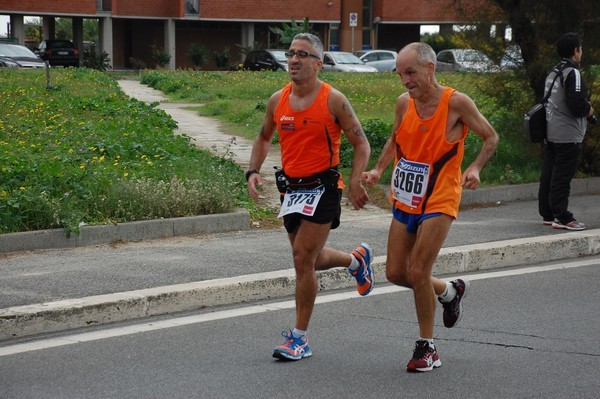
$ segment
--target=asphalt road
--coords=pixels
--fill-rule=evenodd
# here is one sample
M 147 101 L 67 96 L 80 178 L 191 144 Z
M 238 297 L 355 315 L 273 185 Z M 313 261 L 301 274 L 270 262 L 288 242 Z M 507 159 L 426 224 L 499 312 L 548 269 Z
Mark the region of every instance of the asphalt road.
M 383 284 L 365 299 L 348 290 L 320 294 L 309 333 L 313 357 L 299 362 L 280 362 L 271 357 L 272 347 L 282 342 L 279 332 L 289 327 L 293 320 L 293 303 L 290 299 L 206 310 L 105 327 L 96 327 L 80 332 L 50 335 L 0 346 L 0 395 L 3 399 L 104 398 L 352 398 L 596 398 L 600 389 L 600 348 L 597 288 L 600 283 L 600 255 L 522 268 L 471 274 L 471 290 L 464 304 L 465 314 L 459 325 L 452 329 L 443 328 L 439 308 L 435 339 L 443 366 L 430 373 L 410 374 L 405 371 L 417 332 L 412 292 Z
M 0 309 L 31 304 L 178 284 L 224 278 L 289 269 L 293 267 L 288 239 L 282 227 L 274 230 L 258 230 L 123 243 L 66 249 L 27 251 L 0 257 Z M 444 248 L 522 238 L 531 238 L 532 242 L 543 236 L 572 237 L 577 234 L 544 226 L 537 212 L 537 201 L 519 201 L 497 205 L 465 209 L 461 211 L 444 244 Z M 385 256 L 391 215 L 386 211 L 345 211 L 340 228 L 330 233 L 329 244 L 337 248 L 350 251 L 360 242 L 367 242 L 374 250 L 376 256 Z M 588 225 L 588 232 L 600 228 L 599 194 L 571 197 L 571 210 Z

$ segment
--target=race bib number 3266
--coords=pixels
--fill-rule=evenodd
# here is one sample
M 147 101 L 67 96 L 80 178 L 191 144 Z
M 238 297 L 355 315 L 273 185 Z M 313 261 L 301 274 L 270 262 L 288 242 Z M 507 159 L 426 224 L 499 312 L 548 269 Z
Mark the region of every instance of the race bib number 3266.
M 411 161 L 402 158 L 398 162 L 395 167 L 391 183 L 391 187 L 393 196 L 396 200 L 411 207 L 415 208 L 419 206 L 425 197 L 431 168 L 429 164 Z

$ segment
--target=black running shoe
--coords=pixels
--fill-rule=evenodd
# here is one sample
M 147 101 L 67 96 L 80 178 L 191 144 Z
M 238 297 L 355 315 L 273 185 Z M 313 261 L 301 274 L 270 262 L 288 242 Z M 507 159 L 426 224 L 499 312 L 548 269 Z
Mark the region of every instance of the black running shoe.
M 448 328 L 454 327 L 460 320 L 462 316 L 462 301 L 467 295 L 469 289 L 470 283 L 466 278 L 460 278 L 450 282 L 457 291 L 457 295 L 449 302 L 445 302 L 440 298 L 438 298 L 443 307 L 443 318 L 444 326 Z

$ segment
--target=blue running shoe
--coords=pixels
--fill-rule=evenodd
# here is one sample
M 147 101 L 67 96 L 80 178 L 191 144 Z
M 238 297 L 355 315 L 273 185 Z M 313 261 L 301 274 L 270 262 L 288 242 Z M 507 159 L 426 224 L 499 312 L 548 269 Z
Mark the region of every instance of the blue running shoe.
M 350 275 L 356 278 L 357 284 L 357 291 L 362 296 L 366 296 L 373 290 L 374 278 L 371 262 L 373 257 L 373 251 L 367 244 L 362 243 L 351 253 L 362 265 L 356 270 L 349 270 Z
M 285 343 L 274 348 L 273 357 L 283 360 L 300 360 L 312 356 L 312 352 L 308 345 L 307 336 L 299 337 L 294 337 L 291 330 L 288 334 L 285 330 L 282 334 L 286 339 Z

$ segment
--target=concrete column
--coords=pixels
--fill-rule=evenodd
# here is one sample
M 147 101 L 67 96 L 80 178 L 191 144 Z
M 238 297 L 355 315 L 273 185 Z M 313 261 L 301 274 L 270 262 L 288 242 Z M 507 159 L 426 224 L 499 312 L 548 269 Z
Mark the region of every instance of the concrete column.
M 24 45 L 25 43 L 25 38 L 24 19 L 23 15 L 10 15 L 10 28 L 9 37 L 13 37 L 17 39 L 17 44 Z M 40 43 L 36 43 L 36 45 Z
M 49 39 L 54 39 L 55 37 L 55 19 L 54 17 L 44 16 L 42 20 L 43 28 L 42 26 L 43 31 L 42 31 L 44 40 Z
M 255 25 L 253 22 L 241 23 L 241 43 L 242 47 L 249 47 L 253 46 L 255 39 Z M 240 61 L 243 62 L 246 55 L 241 54 Z
M 113 36 L 112 17 L 104 17 L 99 19 L 99 41 L 97 51 L 101 53 L 105 51 L 108 55 L 110 68 L 112 69 L 114 67 L 113 60 Z
M 453 34 L 453 24 L 440 24 L 439 27 L 439 34 L 443 36 L 445 36 Z
M 75 46 L 79 52 L 79 65 L 82 65 L 84 49 L 83 42 L 83 18 L 79 17 L 72 17 L 72 28 L 73 42 Z
M 171 71 L 176 69 L 176 40 L 175 19 L 167 19 L 165 22 L 165 32 L 164 36 L 165 40 L 164 45 L 165 51 L 170 55 L 169 68 Z

